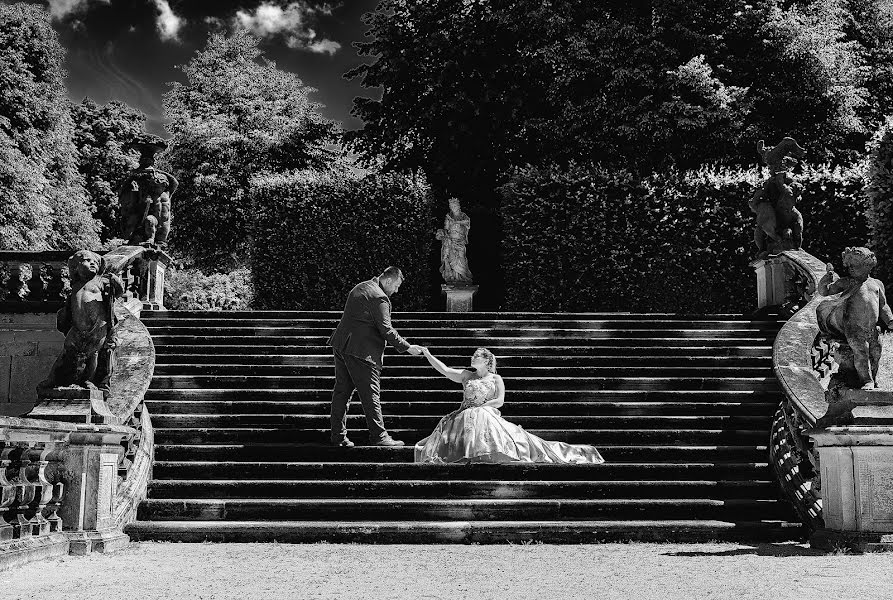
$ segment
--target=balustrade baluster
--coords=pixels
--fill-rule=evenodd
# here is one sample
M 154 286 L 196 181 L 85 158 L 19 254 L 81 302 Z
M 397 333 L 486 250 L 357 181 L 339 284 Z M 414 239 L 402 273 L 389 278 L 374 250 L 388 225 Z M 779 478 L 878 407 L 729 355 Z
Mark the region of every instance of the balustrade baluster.
M 46 477 L 46 469 L 49 463 L 45 458 L 51 449 L 47 448 L 42 451 L 35 451 L 31 457 L 31 463 L 27 471 L 28 479 L 32 481 L 35 490 L 34 498 L 29 507 L 29 511 L 34 513 L 30 520 L 33 536 L 47 535 L 50 531 L 50 524 L 43 513 L 53 495 L 53 485 Z
M 8 265 L 4 263 L 5 264 L 0 264 L 0 301 L 7 301 L 11 299 L 10 296 L 9 286 L 11 279 L 11 272 Z
M 14 448 L 5 445 L 0 452 L 0 542 L 11 540 L 14 534 L 12 526 L 7 517 L 9 514 L 11 506 L 15 500 L 16 496 L 16 486 L 7 478 L 7 472 L 12 462 L 8 457 Z
M 46 518 L 50 526 L 50 532 L 62 532 L 63 520 L 58 516 L 57 512 L 62 502 L 64 490 L 64 484 L 61 482 L 57 482 L 52 485 L 52 495 L 50 500 L 47 505 L 48 516 Z
M 31 537 L 32 528 L 30 522 L 25 513 L 29 510 L 30 505 L 34 498 L 35 490 L 34 486 L 27 480 L 26 471 L 30 462 L 27 458 L 26 448 L 18 447 L 10 454 L 12 464 L 9 469 L 10 479 L 16 489 L 15 499 L 10 509 L 11 521 L 14 538 L 19 539 Z
M 66 281 L 68 276 L 67 267 L 59 264 L 49 263 L 45 263 L 44 266 L 46 274 L 44 300 L 49 301 L 57 301 L 64 300 L 67 296 L 67 292 L 70 291 L 70 281 Z
M 16 261 L 10 263 L 9 267 L 10 271 L 10 279 L 8 288 L 11 293 L 10 300 L 17 301 L 26 301 L 30 293 L 28 282 L 32 276 L 32 269 L 30 264 Z

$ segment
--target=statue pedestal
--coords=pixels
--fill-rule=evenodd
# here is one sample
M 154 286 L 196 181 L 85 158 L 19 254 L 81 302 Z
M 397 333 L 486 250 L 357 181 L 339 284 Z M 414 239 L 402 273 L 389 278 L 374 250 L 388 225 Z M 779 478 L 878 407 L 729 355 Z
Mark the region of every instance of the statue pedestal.
M 106 404 L 103 392 L 99 390 L 82 388 L 72 386 L 38 390 L 38 402 L 28 414 L 27 418 L 43 419 L 88 424 L 103 424 L 118 425 L 122 424 L 122 419 L 111 413 Z
M 755 272 L 757 283 L 758 308 L 769 306 L 777 306 L 783 304 L 786 300 L 787 291 L 786 286 L 789 275 L 786 269 L 784 256 L 771 256 L 755 260 L 750 263 Z
M 810 538 L 810 546 L 825 550 L 847 547 L 858 552 L 893 549 L 893 425 L 877 426 L 854 425 L 813 430 L 809 432 L 819 456 L 823 508 L 824 528 L 817 530 Z
M 468 312 L 472 311 L 472 300 L 474 295 L 480 287 L 476 285 L 450 284 L 443 284 L 441 287 L 442 291 L 446 296 L 446 308 L 447 312 Z

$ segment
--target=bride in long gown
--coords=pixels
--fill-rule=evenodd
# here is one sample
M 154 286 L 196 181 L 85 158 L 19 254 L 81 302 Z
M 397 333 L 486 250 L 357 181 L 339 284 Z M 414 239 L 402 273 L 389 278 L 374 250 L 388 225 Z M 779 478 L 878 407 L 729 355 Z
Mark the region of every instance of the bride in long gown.
M 521 427 L 503 419 L 499 410 L 504 402 L 505 389 L 503 380 L 496 372 L 496 358 L 489 350 L 482 348 L 476 350 L 471 359 L 472 370 L 459 370 L 448 367 L 429 352 L 428 348 L 423 348 L 424 355 L 433 367 L 450 380 L 463 385 L 463 400 L 459 408 L 443 417 L 430 435 L 417 443 L 414 449 L 414 462 L 431 463 L 475 462 L 500 463 L 512 462 L 582 464 L 598 464 L 604 461 L 597 449 L 588 445 L 575 445 L 557 441 L 547 441 L 529 433 Z

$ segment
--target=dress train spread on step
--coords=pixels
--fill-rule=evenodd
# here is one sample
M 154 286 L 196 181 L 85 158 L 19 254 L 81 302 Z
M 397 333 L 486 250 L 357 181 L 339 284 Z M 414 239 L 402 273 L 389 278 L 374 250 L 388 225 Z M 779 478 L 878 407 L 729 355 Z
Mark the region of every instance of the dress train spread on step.
M 430 435 L 417 443 L 414 449 L 414 462 L 429 463 L 478 462 L 493 463 L 523 462 L 527 463 L 598 464 L 604 461 L 597 449 L 592 446 L 545 440 L 502 418 L 499 410 L 490 406 L 481 406 L 496 395 L 496 386 L 492 374 L 482 378 L 469 380 L 463 385 L 464 399 L 459 409 L 443 417 Z

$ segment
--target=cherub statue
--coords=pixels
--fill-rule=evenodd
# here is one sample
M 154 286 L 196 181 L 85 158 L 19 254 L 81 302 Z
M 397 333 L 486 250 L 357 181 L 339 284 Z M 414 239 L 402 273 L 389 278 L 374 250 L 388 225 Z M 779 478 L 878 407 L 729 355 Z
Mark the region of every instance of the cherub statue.
M 466 252 L 466 246 L 469 240 L 470 218 L 461 209 L 458 198 L 449 198 L 449 204 L 450 210 L 445 217 L 444 227 L 435 231 L 436 239 L 442 240 L 440 272 L 447 284 L 472 284 L 472 274 L 469 268 Z
M 131 172 L 119 187 L 119 194 L 121 229 L 122 236 L 132 245 L 151 245 L 166 246 L 171 224 L 171 197 L 179 186 L 176 178 L 171 174 L 154 167 L 156 154 L 166 149 L 168 144 L 161 138 L 147 133 L 131 145 L 141 151 L 139 167 Z
M 759 253 L 758 257 L 762 258 L 771 253 L 802 248 L 803 236 L 803 216 L 795 206 L 800 193 L 798 187 L 788 172 L 796 163 L 792 156 L 801 159 L 806 156 L 806 152 L 792 137 L 785 137 L 779 144 L 771 148 L 767 148 L 763 140 L 758 141 L 757 149 L 763 162 L 769 167 L 770 176 L 754 194 L 749 202 L 749 206 L 756 216 L 757 224 L 754 231 L 754 241 Z
M 114 350 L 116 343 L 114 328 L 116 321 L 113 309 L 114 300 L 124 294 L 124 285 L 117 275 L 105 274 L 105 263 L 102 257 L 91 251 L 82 250 L 75 253 L 68 262 L 71 285 L 71 294 L 57 314 L 57 329 L 66 336 L 62 353 L 55 362 L 48 378 L 37 386 L 41 392 L 54 387 L 75 386 L 90 389 L 99 389 L 107 395 L 109 390 L 109 380 L 114 367 Z
M 829 338 L 842 342 L 836 358 L 840 366 L 835 376 L 840 383 L 849 388 L 872 389 L 876 387 L 876 377 L 882 351 L 878 323 L 889 330 L 893 321 L 893 312 L 886 301 L 883 282 L 868 276 L 878 262 L 873 252 L 863 247 L 848 247 L 842 252 L 843 263 L 850 275 L 838 279 L 831 264 L 827 264 L 827 272 L 819 282 L 818 293 L 829 298 L 816 306 L 817 321 L 821 332 Z

